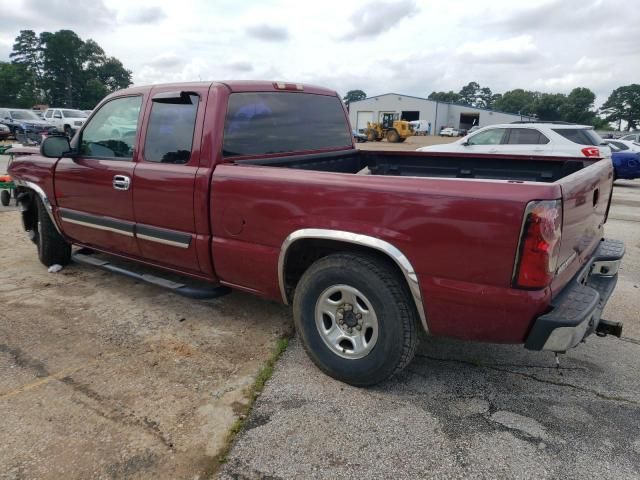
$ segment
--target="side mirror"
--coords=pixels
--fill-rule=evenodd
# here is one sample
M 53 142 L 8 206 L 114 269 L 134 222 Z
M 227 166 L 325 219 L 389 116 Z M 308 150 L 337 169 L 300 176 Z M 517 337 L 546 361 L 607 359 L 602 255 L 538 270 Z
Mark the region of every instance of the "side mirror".
M 469 143 L 469 141 L 464 141 L 466 142 L 461 143 L 462 146 L 467 147 L 473 144 Z
M 69 140 L 66 136 L 60 136 L 56 135 L 45 138 L 41 145 L 40 150 L 41 155 L 48 158 L 60 158 L 64 156 L 68 156 L 72 152 Z

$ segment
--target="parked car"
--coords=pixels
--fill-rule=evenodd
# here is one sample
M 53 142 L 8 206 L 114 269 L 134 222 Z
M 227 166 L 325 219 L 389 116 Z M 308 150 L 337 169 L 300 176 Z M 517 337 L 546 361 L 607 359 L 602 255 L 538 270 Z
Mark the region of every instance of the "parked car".
M 358 130 L 353 129 L 352 132 L 353 138 L 356 143 L 360 143 L 368 141 L 367 140 L 367 135 L 364 134 L 357 131 Z
M 3 124 L 0 124 L 0 140 L 5 140 L 11 135 L 11 131 L 9 127 Z
M 605 139 L 604 143 L 608 144 L 612 150 L 612 152 L 619 151 L 623 151 L 640 152 L 640 143 L 633 142 L 633 141 L 617 139 L 614 140 L 610 139 Z
M 459 136 L 459 131 L 456 129 L 452 127 L 446 127 L 441 130 L 439 135 L 442 136 L 456 137 Z
M 0 108 L 0 122 L 6 125 L 11 131 L 11 133 L 16 139 L 18 135 L 24 135 L 30 138 L 55 132 L 55 127 L 50 123 L 40 118 L 37 114 L 30 110 L 24 109 Z
M 592 333 L 621 335 L 621 325 L 599 318 L 614 288 L 625 245 L 602 237 L 612 190 L 612 163 L 598 158 L 539 158 L 356 150 L 345 107 L 335 91 L 295 83 L 228 81 L 224 83 L 190 83 L 131 88 L 109 95 L 73 138 L 50 136 L 42 143 L 41 154 L 15 158 L 8 170 L 19 190 L 23 223 L 44 266 L 70 263 L 72 243 L 103 254 L 74 253 L 77 261 L 153 283 L 183 295 L 199 298 L 221 296 L 234 288 L 292 305 L 296 328 L 307 353 L 321 370 L 344 382 L 360 386 L 375 384 L 397 373 L 411 361 L 416 349 L 419 326 L 434 336 L 503 343 L 524 343 L 527 349 L 566 352 Z M 115 118 L 134 119 L 131 136 L 113 136 L 106 127 Z M 136 272 L 136 263 L 157 267 L 157 274 Z M 162 272 L 183 277 L 168 281 Z
M 557 156 L 580 157 L 594 157 L 611 158 L 611 150 L 591 127 L 571 124 L 536 123 L 502 124 L 484 127 L 461 139 L 451 143 L 421 147 L 417 151 L 426 152 L 477 153 L 508 154 Z
M 640 132 L 634 132 L 620 137 L 620 140 L 624 140 L 629 141 L 636 142 L 640 143 Z
M 75 132 L 78 129 L 82 126 L 88 117 L 88 115 L 83 111 L 74 109 L 58 108 L 48 108 L 44 114 L 44 118 L 55 126 L 58 132 L 62 132 L 71 137 Z
M 640 153 L 629 151 L 614 151 L 612 154 L 612 161 L 614 169 L 614 180 L 621 179 L 633 179 L 640 178 Z

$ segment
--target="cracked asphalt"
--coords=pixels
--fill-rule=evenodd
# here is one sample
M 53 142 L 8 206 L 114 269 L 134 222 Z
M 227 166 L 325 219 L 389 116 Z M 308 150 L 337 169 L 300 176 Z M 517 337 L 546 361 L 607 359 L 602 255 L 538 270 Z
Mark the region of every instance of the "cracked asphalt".
M 535 479 L 582 478 L 640 479 L 640 197 L 640 181 L 618 181 L 605 234 L 625 241 L 627 249 L 617 288 L 604 313 L 604 318 L 625 322 L 624 339 L 590 337 L 586 343 L 562 356 L 559 370 L 550 352 L 530 352 L 520 346 L 471 343 L 438 338 L 424 338 L 415 359 L 401 375 L 375 388 L 357 389 L 323 375 L 309 360 L 296 339 L 284 354 L 231 451 L 219 477 L 224 479 L 293 478 L 337 479 L 342 478 L 400 479 L 421 478 Z

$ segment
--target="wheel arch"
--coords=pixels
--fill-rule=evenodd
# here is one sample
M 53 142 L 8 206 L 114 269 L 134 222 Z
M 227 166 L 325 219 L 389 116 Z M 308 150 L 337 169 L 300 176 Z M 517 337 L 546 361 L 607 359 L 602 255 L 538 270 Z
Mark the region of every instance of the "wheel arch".
M 286 304 L 290 304 L 290 296 L 303 273 L 313 262 L 329 254 L 347 250 L 373 253 L 388 260 L 404 278 L 413 300 L 425 332 L 429 331 L 421 292 L 417 275 L 412 265 L 408 259 L 397 247 L 386 241 L 371 236 L 338 230 L 309 228 L 295 231 L 286 237 L 281 247 L 278 262 L 278 280 L 282 301 Z M 290 261 L 291 254 L 309 251 L 313 251 L 313 255 L 304 255 L 296 265 Z M 311 245 L 312 249 L 304 248 Z
M 53 212 L 52 206 L 46 193 L 40 186 L 32 182 L 14 178 L 13 180 L 16 186 L 29 190 L 39 197 L 47 212 L 58 233 L 62 235 L 62 232 L 54 215 Z

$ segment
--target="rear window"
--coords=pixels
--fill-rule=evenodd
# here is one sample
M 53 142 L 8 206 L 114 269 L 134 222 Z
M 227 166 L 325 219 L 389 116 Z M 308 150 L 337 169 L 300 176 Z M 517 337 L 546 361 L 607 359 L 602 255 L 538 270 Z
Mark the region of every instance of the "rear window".
M 268 154 L 345 147 L 352 146 L 352 140 L 341 102 L 337 97 L 289 92 L 253 92 L 249 93 L 235 93 L 230 95 L 225 127 L 223 150 L 224 157 Z
M 595 146 L 600 145 L 603 141 L 597 133 L 591 129 L 573 129 L 570 128 L 566 129 L 551 129 L 555 132 L 574 143 L 581 145 L 588 145 Z

